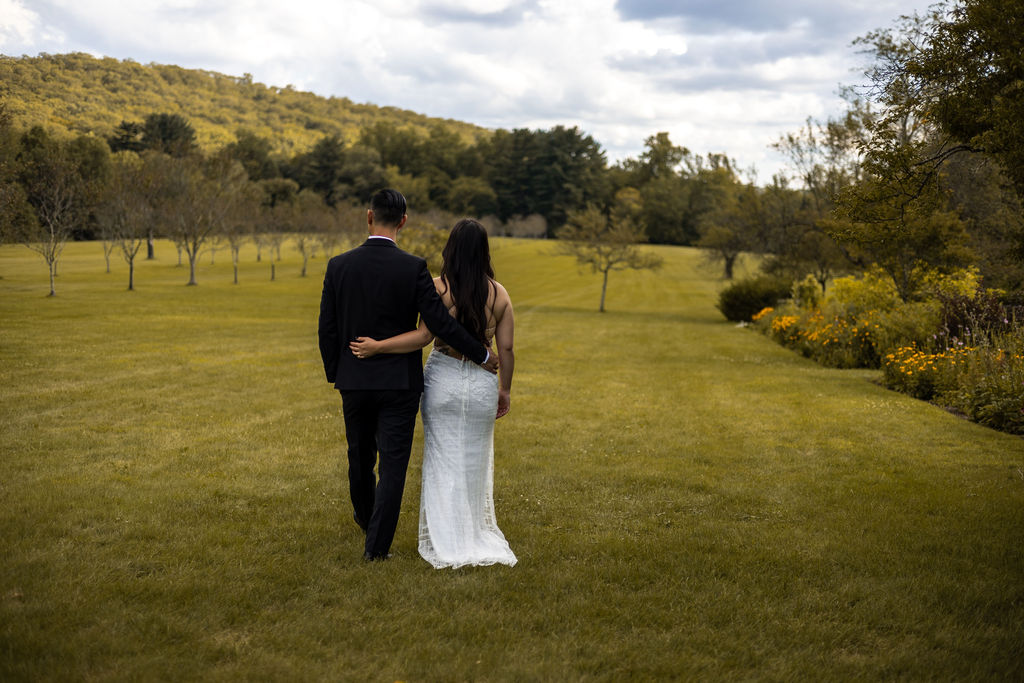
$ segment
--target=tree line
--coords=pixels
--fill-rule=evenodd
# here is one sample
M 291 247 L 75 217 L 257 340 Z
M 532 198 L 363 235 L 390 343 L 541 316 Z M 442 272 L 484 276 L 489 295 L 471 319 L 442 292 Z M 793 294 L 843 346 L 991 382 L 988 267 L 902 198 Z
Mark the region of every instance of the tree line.
M 666 179 L 702 184 L 715 175 L 736 183 L 729 161 L 709 156 L 710 163 L 681 150 L 694 175 L 688 179 L 662 161 L 665 146 L 675 149 L 664 134 L 650 137 L 648 151 L 637 162 L 609 167 L 599 144 L 576 128 L 500 131 L 471 144 L 439 125 L 424 135 L 378 122 L 367 127 L 354 142 L 333 134 L 324 135 L 310 149 L 287 157 L 276 152 L 273 141 L 240 129 L 232 142 L 205 153 L 199 146 L 191 123 L 179 114 L 153 113 L 138 121 L 122 121 L 105 139 L 91 134 L 62 136 L 39 125 L 23 130 L 6 109 L 0 109 L 0 214 L 5 240 L 23 242 L 41 253 L 50 269 L 51 291 L 61 250 L 68 239 L 99 239 L 107 246 L 107 258 L 116 247 L 129 264 L 129 288 L 133 287 L 134 260 L 144 244 L 152 258 L 152 241 L 159 236 L 173 240 L 190 265 L 190 284 L 195 284 L 195 265 L 201 251 L 226 241 L 236 259 L 243 238 L 261 244 L 290 234 L 306 260 L 314 248 L 329 250 L 365 227 L 360 213 L 374 191 L 384 186 L 400 187 L 415 213 L 403 244 L 434 261 L 439 239 L 434 233 L 457 215 L 481 216 L 493 234 L 531 237 L 578 236 L 580 226 L 623 244 L 621 250 L 638 241 L 690 243 L 683 225 L 694 224 L 691 212 L 707 210 L 699 201 L 670 204 L 661 201 Z M 623 261 L 616 256 L 616 263 L 599 265 L 605 274 Z M 628 214 L 630 223 L 624 232 L 620 219 Z M 618 210 L 628 196 L 629 211 Z M 673 232 L 665 222 L 680 224 Z
M 243 233 L 259 245 L 273 234 L 296 234 L 299 249 L 363 230 L 358 210 L 380 186 L 401 187 L 415 216 L 424 217 L 420 236 L 410 230 L 411 246 L 430 253 L 439 238 L 431 234 L 452 215 L 481 216 L 493 234 L 563 238 L 571 252 L 604 274 L 618 267 L 654 267 L 629 245 L 639 242 L 700 246 L 729 279 L 743 254 L 760 254 L 765 272 L 792 282 L 811 274 L 823 290 L 834 277 L 876 266 L 886 272 L 905 301 L 918 296 L 930 273 L 975 266 L 986 284 L 1012 294 L 1024 291 L 1024 225 L 1021 208 L 1024 145 L 1019 137 L 1021 41 L 1010 22 L 1024 0 L 972 1 L 934 8 L 864 36 L 856 43 L 870 59 L 869 88 L 844 90 L 848 111 L 781 136 L 774 146 L 788 160 L 787 169 L 760 186 L 752 173 L 724 154 L 697 155 L 662 132 L 649 136 L 639 156 L 610 165 L 599 143 L 576 127 L 484 131 L 468 135 L 439 120 L 411 124 L 381 119 L 364 122 L 354 133 L 324 132 L 307 148 L 289 153 L 279 141 L 242 126 L 225 144 L 201 149 L 191 122 L 179 113 L 153 112 L 137 120 L 123 120 L 102 137 L 94 133 L 64 134 L 35 125 L 23 129 L 8 110 L 0 114 L 0 213 L 5 236 L 35 245 L 54 269 L 62 238 L 112 238 L 127 256 L 158 234 L 174 240 L 193 266 L 200 250 L 215 239 L 237 244 Z

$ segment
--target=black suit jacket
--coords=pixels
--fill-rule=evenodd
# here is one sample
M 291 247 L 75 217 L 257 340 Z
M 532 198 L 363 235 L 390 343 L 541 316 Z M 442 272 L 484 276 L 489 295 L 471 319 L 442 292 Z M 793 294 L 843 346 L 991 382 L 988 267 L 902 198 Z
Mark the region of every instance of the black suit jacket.
M 379 354 L 368 359 L 357 359 L 347 345 L 361 335 L 380 340 L 415 329 L 420 315 L 431 331 L 474 362 L 481 363 L 486 359 L 487 348 L 467 332 L 449 313 L 437 293 L 425 261 L 400 249 L 391 240 L 371 238 L 358 247 L 329 260 L 324 281 L 318 326 L 319 344 L 327 380 L 340 390 L 423 390 L 422 359 L 420 351 L 403 354 Z

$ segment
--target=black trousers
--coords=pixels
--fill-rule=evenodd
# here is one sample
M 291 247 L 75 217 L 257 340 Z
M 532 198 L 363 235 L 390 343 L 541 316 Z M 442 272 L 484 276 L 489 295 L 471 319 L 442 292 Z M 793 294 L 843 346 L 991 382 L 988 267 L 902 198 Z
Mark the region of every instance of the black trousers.
M 421 392 L 410 390 L 363 390 L 341 392 L 348 450 L 350 494 L 355 514 L 359 521 L 367 526 L 365 553 L 373 557 L 386 557 L 393 540 L 399 516 Z M 379 481 L 374 477 L 375 464 L 378 469 Z

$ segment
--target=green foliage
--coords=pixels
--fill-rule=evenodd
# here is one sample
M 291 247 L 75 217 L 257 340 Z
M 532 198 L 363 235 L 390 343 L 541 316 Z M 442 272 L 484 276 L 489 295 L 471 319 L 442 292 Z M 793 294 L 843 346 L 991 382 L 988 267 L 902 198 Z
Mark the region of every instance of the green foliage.
M 121 122 L 141 121 L 155 112 L 184 116 L 195 130 L 195 141 L 206 154 L 232 143 L 239 128 L 272 142 L 277 155 L 289 156 L 308 150 L 322 137 L 333 134 L 347 140 L 357 140 L 361 130 L 380 124 L 426 136 L 435 125 L 452 133 L 467 144 L 490 135 L 484 128 L 452 120 L 432 118 L 397 108 L 354 103 L 346 98 L 323 97 L 288 86 L 276 87 L 253 82 L 250 76 L 233 76 L 160 64 L 142 65 L 132 61 L 93 57 L 83 53 L 29 57 L 0 56 L 0 78 L 11 115 L 23 126 L 44 125 L 73 134 L 90 133 L 105 139 L 125 133 Z
M 143 139 L 144 128 L 142 123 L 130 121 L 122 121 L 115 129 L 114 134 L 107 138 L 107 141 L 111 151 L 116 153 L 122 151 L 140 152 L 147 147 Z
M 789 296 L 791 283 L 771 276 L 763 275 L 755 277 L 742 279 L 734 282 L 720 292 L 717 307 L 728 320 L 739 322 L 748 322 L 759 312 L 766 308 L 773 307 L 781 300 Z
M 698 239 L 699 233 L 697 224 L 701 211 L 695 206 L 696 194 L 694 185 L 681 176 L 671 174 L 658 176 L 645 183 L 638 185 L 643 197 L 644 214 L 643 219 L 648 239 L 653 243 L 691 245 Z
M 472 176 L 461 176 L 452 181 L 448 190 L 447 205 L 454 213 L 469 216 L 484 216 L 497 214 L 497 194 L 483 178 Z
M 873 268 L 858 276 L 848 276 L 836 279 L 830 287 L 830 298 L 841 305 L 843 309 L 855 315 L 869 311 L 888 312 L 901 305 L 898 292 L 890 278 L 879 268 Z
M 223 153 L 229 157 L 241 163 L 250 180 L 257 181 L 279 177 L 280 173 L 278 166 L 272 157 L 273 144 L 271 140 L 261 137 L 249 131 L 243 129 L 236 132 L 236 140 L 224 147 Z
M 557 126 L 549 131 L 521 129 L 496 131 L 487 145 L 482 150 L 487 168 L 485 176 L 494 190 L 498 218 L 505 221 L 515 216 L 538 214 L 545 218 L 550 230 L 555 230 L 565 223 L 569 214 L 583 209 L 589 204 L 605 200 L 605 156 L 596 140 L 574 127 Z
M 144 148 L 164 153 L 174 157 L 183 157 L 193 153 L 196 149 L 195 132 L 188 120 L 180 114 L 154 113 L 147 116 L 142 124 L 141 142 Z
M 668 143 L 667 135 L 660 134 L 655 138 L 648 138 L 648 147 L 635 174 L 634 184 L 640 189 L 644 204 L 644 221 L 650 240 L 655 243 L 663 243 L 693 245 L 700 239 L 702 224 L 709 220 L 714 224 L 732 223 L 731 231 L 747 240 L 747 231 L 736 232 L 734 218 L 729 216 L 741 185 L 734 171 L 735 164 L 722 155 L 709 154 L 706 158 L 692 153 L 684 148 L 663 149 Z M 681 160 L 677 167 L 667 166 L 668 162 L 677 158 Z M 707 214 L 718 212 L 718 221 L 709 219 Z
M 1024 252 L 1020 251 L 1021 218 L 1019 202 L 1010 202 L 1004 177 L 984 161 L 999 161 L 1006 176 L 1024 191 L 1020 170 L 1024 152 L 1017 123 L 1024 101 L 1019 85 L 1022 71 L 1020 31 L 1010 21 L 1020 14 L 1020 1 L 995 3 L 971 0 L 949 7 L 933 6 L 926 14 L 900 17 L 894 28 L 874 31 L 858 41 L 875 60 L 867 72 L 874 85 L 872 95 L 880 108 L 867 123 L 868 137 L 860 146 L 863 157 L 862 179 L 842 191 L 838 208 L 846 222 L 832 233 L 867 262 L 877 263 L 889 273 L 904 300 L 922 296 L 916 275 L 928 269 L 948 269 L 975 263 L 982 267 L 984 276 L 1017 289 L 1024 280 Z
M 950 7 L 947 14 L 935 16 L 918 44 L 922 49 L 915 51 L 903 62 L 901 71 L 909 81 L 931 96 L 913 104 L 935 119 L 953 138 L 996 158 L 1015 185 L 1019 196 L 1024 197 L 1024 140 L 1020 133 L 1020 122 L 1024 116 L 1024 34 L 1019 21 L 1024 14 L 1024 3 L 1020 0 L 963 0 Z
M 914 180 L 884 176 L 890 172 L 877 167 L 878 176 L 846 191 L 841 198 L 840 213 L 849 220 L 833 227 L 832 236 L 860 251 L 890 276 L 901 299 L 906 301 L 921 295 L 924 275 L 932 269 L 949 270 L 970 264 L 972 255 L 967 247 L 966 225 L 956 212 L 944 208 L 941 190 L 934 179 L 920 178 L 923 185 L 905 194 L 904 184 L 916 185 Z M 877 164 L 911 164 L 900 153 L 900 162 L 885 156 Z
M 19 182 L 21 141 L 17 130 L 4 102 L 0 100 L 0 243 L 18 242 L 24 236 L 36 233 L 38 229 L 38 219 L 33 207 L 30 203 L 24 186 Z
M 759 247 L 760 235 L 764 225 L 763 207 L 758 189 L 751 183 L 742 185 L 727 167 L 716 171 L 720 184 L 720 192 L 714 207 L 700 217 L 701 236 L 696 245 L 706 250 L 711 260 L 721 261 L 724 267 L 723 276 L 727 279 L 732 279 L 736 262 L 743 251 L 754 251 Z
M 822 294 L 817 279 L 812 275 L 808 275 L 802 280 L 794 282 L 791 291 L 791 297 L 794 304 L 802 309 L 813 309 L 818 307 L 822 298 Z
M 988 286 L 1011 292 L 1024 292 L 1024 209 L 1006 176 L 990 157 L 979 153 L 961 153 L 948 160 L 942 170 L 943 185 L 950 194 L 951 205 L 956 206 L 961 216 L 969 226 L 968 244 L 980 274 Z

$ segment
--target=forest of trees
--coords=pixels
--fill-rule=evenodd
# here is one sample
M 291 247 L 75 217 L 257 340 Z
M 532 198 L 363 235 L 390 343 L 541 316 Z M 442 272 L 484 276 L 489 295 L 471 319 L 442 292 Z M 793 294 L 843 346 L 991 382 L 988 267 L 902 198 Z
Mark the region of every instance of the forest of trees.
M 792 281 L 811 274 L 824 290 L 833 277 L 877 266 L 889 274 L 903 299 L 913 299 L 928 272 L 975 266 L 986 284 L 1018 297 L 1024 289 L 1024 232 L 1019 124 L 1022 105 L 1020 40 L 1002 19 L 975 12 L 969 2 L 902 20 L 859 39 L 860 49 L 872 58 L 869 88 L 845 91 L 848 111 L 827 121 L 813 121 L 781 137 L 774 147 L 788 159 L 788 170 L 762 185 L 726 154 L 696 154 L 662 132 L 649 135 L 639 156 L 610 165 L 599 143 L 578 128 L 487 130 L 466 124 L 253 83 L 250 78 L 72 54 L 0 59 L 0 217 L 5 239 L 35 244 L 53 268 L 64 238 L 103 238 L 130 251 L 158 234 L 173 239 L 191 261 L 209 240 L 271 239 L 265 235 L 289 233 L 327 248 L 347 231 L 363 229 L 358 212 L 376 188 L 395 185 L 405 193 L 426 234 L 440 223 L 430 216 L 480 216 L 495 234 L 594 241 L 586 232 L 621 230 L 628 205 L 628 233 L 640 241 L 701 247 L 729 279 L 742 253 L 760 254 L 766 271 Z M 432 236 L 411 231 L 410 243 L 432 244 Z

